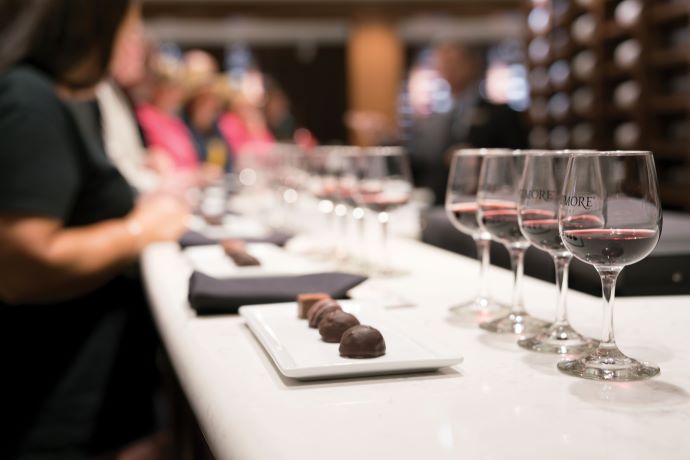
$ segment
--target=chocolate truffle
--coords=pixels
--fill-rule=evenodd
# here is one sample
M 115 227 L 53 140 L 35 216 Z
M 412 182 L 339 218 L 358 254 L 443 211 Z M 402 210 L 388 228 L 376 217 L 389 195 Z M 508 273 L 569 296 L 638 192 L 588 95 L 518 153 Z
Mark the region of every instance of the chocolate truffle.
M 323 308 L 317 313 L 313 319 L 313 327 L 310 323 L 310 327 L 316 328 L 318 329 L 323 319 L 330 313 L 336 311 L 342 311 L 341 305 L 330 305 Z
M 307 318 L 310 327 L 317 327 L 315 323 L 315 317 L 323 307 L 334 305 L 339 306 L 339 305 L 334 299 L 329 298 L 319 301 L 312 306 L 307 313 Z
M 319 325 L 319 332 L 325 342 L 334 343 L 340 342 L 342 336 L 345 331 L 352 327 L 360 324 L 358 320 L 355 316 L 340 310 L 335 310 L 325 315 Z
M 331 299 L 330 295 L 323 293 L 302 293 L 297 296 L 298 310 L 298 318 L 302 319 L 306 319 L 309 311 L 315 304 L 322 300 L 327 299 Z
M 356 325 L 346 330 L 342 335 L 339 350 L 341 356 L 349 358 L 373 358 L 381 356 L 385 354 L 386 348 L 385 342 L 381 333 L 376 329 L 370 326 Z
M 260 261 L 246 251 L 246 243 L 241 240 L 228 239 L 220 242 L 225 252 L 233 261 L 236 265 L 241 267 L 246 266 L 260 266 Z

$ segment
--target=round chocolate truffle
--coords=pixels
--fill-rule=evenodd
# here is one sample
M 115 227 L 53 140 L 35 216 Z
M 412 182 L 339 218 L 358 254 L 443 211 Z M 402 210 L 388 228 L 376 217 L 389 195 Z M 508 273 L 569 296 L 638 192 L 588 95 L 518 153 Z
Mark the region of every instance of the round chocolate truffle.
M 335 309 L 342 309 L 336 301 L 332 299 L 325 299 L 318 302 L 309 310 L 307 317 L 309 324 L 309 328 L 318 328 L 319 314 L 325 309 L 329 307 L 331 312 Z
M 329 313 L 336 311 L 342 311 L 342 308 L 338 304 L 334 305 L 330 305 L 323 308 L 317 313 L 313 320 L 313 324 L 314 324 L 313 328 L 319 328 L 322 321 Z M 310 327 L 312 327 L 311 325 L 310 323 Z
M 334 343 L 340 342 L 342 335 L 347 329 L 360 324 L 358 320 L 355 316 L 340 310 L 335 310 L 325 315 L 319 325 L 319 332 L 325 342 Z
M 320 309 L 330 304 L 338 304 L 335 300 L 329 297 L 318 301 L 311 307 L 307 313 L 307 318 L 310 322 L 315 315 Z
M 358 325 L 346 330 L 342 335 L 339 350 L 341 356 L 349 358 L 373 358 L 381 356 L 385 354 L 386 348 L 385 342 L 381 333 L 376 329 L 370 326 Z

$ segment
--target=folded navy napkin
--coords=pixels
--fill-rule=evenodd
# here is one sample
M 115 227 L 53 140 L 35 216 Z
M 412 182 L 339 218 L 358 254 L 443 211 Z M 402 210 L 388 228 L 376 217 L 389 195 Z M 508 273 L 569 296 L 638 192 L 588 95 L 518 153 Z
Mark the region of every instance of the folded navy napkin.
M 347 291 L 366 280 L 365 276 L 339 272 L 329 272 L 295 276 L 284 276 L 232 279 L 217 279 L 196 271 L 191 276 L 189 284 L 189 302 L 193 309 L 200 315 L 205 315 L 237 313 L 239 306 L 294 301 L 298 294 L 308 292 L 326 292 L 334 298 L 345 298 Z
M 182 248 L 196 246 L 219 244 L 220 239 L 216 238 L 210 238 L 196 231 L 188 231 L 177 241 Z M 270 243 L 282 247 L 295 235 L 285 232 L 275 231 L 265 237 L 255 238 L 227 238 L 230 239 L 238 239 L 246 242 L 247 243 Z

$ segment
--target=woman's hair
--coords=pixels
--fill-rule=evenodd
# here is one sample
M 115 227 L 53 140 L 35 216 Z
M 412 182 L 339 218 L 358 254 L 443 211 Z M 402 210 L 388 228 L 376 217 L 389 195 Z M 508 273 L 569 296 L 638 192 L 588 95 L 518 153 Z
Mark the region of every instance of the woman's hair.
M 74 89 L 92 87 L 106 75 L 110 63 L 113 47 L 120 27 L 133 0 L 0 0 L 0 71 L 18 63 L 27 63 L 37 67 L 59 83 Z

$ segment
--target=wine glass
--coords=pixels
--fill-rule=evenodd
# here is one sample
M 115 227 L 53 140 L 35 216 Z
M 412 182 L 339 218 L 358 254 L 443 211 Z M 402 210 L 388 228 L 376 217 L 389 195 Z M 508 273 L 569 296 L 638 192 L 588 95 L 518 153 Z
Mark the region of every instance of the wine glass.
M 474 299 L 449 308 L 452 313 L 461 317 L 470 317 L 473 323 L 482 323 L 504 312 L 506 308 L 489 297 L 486 275 L 490 259 L 490 251 L 491 235 L 480 228 L 477 216 L 477 195 L 480 169 L 484 158 L 488 154 L 488 149 L 461 149 L 454 152 L 451 162 L 446 196 L 445 209 L 450 221 L 456 229 L 465 234 L 471 236 L 476 244 L 480 270 L 478 291 Z
M 334 206 L 333 213 L 337 222 L 334 236 L 336 240 L 335 246 L 335 258 L 344 264 L 348 258 L 348 249 L 347 245 L 348 233 L 348 222 L 349 208 L 353 207 L 354 198 L 353 197 L 357 182 L 351 175 L 351 169 L 352 163 L 351 158 L 359 156 L 359 148 L 352 146 L 338 146 L 333 148 L 327 164 L 327 168 L 331 175 L 335 178 L 333 195 L 332 195 Z
M 558 214 L 562 186 L 569 158 L 574 154 L 566 151 L 524 151 L 525 163 L 520 188 L 520 199 L 518 205 L 518 220 L 522 233 L 533 246 L 548 253 L 553 259 L 555 267 L 557 294 L 555 321 L 551 326 L 535 335 L 518 340 L 518 345 L 529 350 L 550 353 L 564 354 L 581 353 L 589 350 L 595 346 L 594 342 L 575 331 L 568 322 L 566 296 L 568 288 L 568 269 L 573 256 L 564 245 L 559 233 Z
M 309 191 L 316 201 L 316 206 L 319 212 L 324 216 L 323 231 L 327 236 L 323 242 L 324 247 L 317 252 L 324 256 L 330 257 L 335 250 L 337 243 L 334 236 L 337 231 L 337 216 L 335 215 L 337 178 L 333 173 L 331 166 L 334 154 L 334 146 L 321 146 L 316 148 L 309 152 L 308 161 L 308 165 L 310 173 L 309 186 Z
M 562 203 L 559 208 L 559 230 L 565 246 L 576 258 L 594 266 L 601 278 L 604 309 L 604 321 L 601 342 L 593 352 L 578 359 L 560 362 L 557 368 L 567 374 L 589 379 L 611 381 L 629 381 L 652 377 L 660 372 L 659 367 L 627 357 L 618 348 L 615 342 L 613 328 L 613 308 L 616 280 L 624 267 L 642 260 L 654 249 L 659 239 L 662 225 L 662 217 L 655 166 L 652 153 L 644 151 L 607 151 L 573 156 L 569 161 L 564 183 Z
M 391 212 L 409 202 L 412 190 L 411 172 L 408 157 L 401 147 L 375 147 L 363 149 L 361 160 L 361 175 L 358 185 L 355 190 L 355 201 L 361 206 L 375 213 L 381 229 L 381 251 L 380 274 L 389 275 L 397 273 L 390 265 L 388 250 L 388 225 Z
M 349 210 L 349 215 L 352 219 L 352 226 L 347 226 L 351 232 L 349 239 L 351 243 L 352 256 L 350 261 L 356 271 L 367 271 L 366 230 L 365 210 L 361 204 L 357 201 L 357 189 L 364 174 L 366 165 L 365 160 L 365 156 L 361 148 L 353 147 L 345 153 L 346 166 L 345 171 L 340 180 L 340 194 L 343 202 Z
M 513 273 L 513 292 L 510 312 L 506 315 L 480 324 L 481 328 L 490 332 L 520 334 L 536 334 L 549 324 L 529 315 L 524 308 L 522 291 L 524 254 L 530 244 L 520 231 L 518 220 L 519 185 L 525 156 L 520 151 L 491 150 L 485 157 L 481 167 L 477 198 L 478 206 L 477 216 L 481 229 L 487 232 L 496 240 L 502 243 L 510 253 L 511 265 Z

